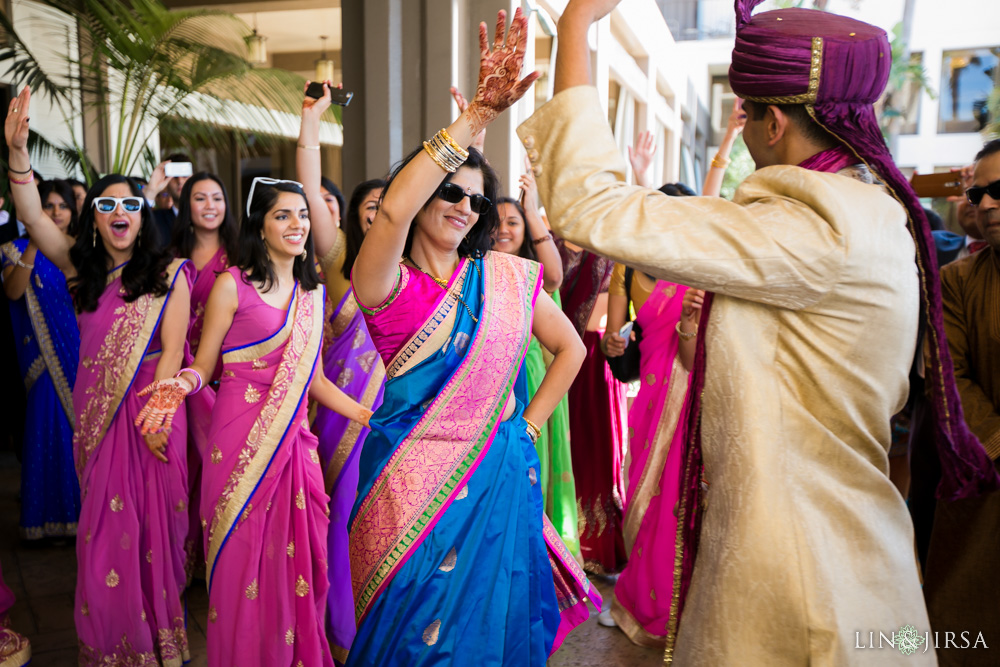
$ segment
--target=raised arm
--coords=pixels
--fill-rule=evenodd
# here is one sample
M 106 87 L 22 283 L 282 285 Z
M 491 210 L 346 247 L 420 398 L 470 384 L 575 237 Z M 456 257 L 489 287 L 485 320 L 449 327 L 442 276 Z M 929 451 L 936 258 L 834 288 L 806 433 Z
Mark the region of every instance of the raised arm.
M 562 260 L 552 235 L 540 214 L 536 181 L 530 167 L 530 162 L 526 161 L 526 172 L 520 178 L 521 198 L 522 206 L 525 212 L 526 233 L 534 247 L 539 261 L 543 266 L 543 288 L 547 293 L 552 294 L 561 286 L 563 278 L 563 269 Z
M 726 169 L 730 163 L 729 157 L 734 144 L 746 123 L 747 117 L 742 108 L 742 101 L 738 97 L 727 123 L 727 129 L 717 153 L 711 162 L 710 168 L 704 182 L 702 195 L 716 197 L 720 195 Z
M 410 226 L 417 213 L 444 179 L 445 171 L 423 150 L 398 173 L 384 194 L 382 203 L 362 246 L 354 267 L 354 286 L 357 299 L 364 304 L 375 305 L 384 301 L 391 292 L 398 274 L 398 262 L 401 258 Z M 515 12 L 510 31 L 505 40 L 506 12 L 499 11 L 493 51 L 489 48 L 486 25 L 480 24 L 481 60 L 479 82 L 474 99 L 460 117 L 447 128 L 448 133 L 458 145 L 465 147 L 502 112 L 519 100 L 538 76 L 537 71 L 519 80 L 527 38 L 527 23 L 519 7 Z
M 297 178 L 302 185 L 308 204 L 316 257 L 325 257 L 337 240 L 338 226 L 322 197 L 321 180 L 322 175 L 319 137 L 321 117 L 331 105 L 331 95 L 329 82 L 323 83 L 324 95 L 317 100 L 306 96 L 303 102 L 300 131 L 296 151 L 296 166 Z
M 55 223 L 44 213 L 37 186 L 33 179 L 27 145 L 29 126 L 30 89 L 26 87 L 11 101 L 5 124 L 5 136 L 9 150 L 8 166 L 11 177 L 10 182 L 13 199 L 18 217 L 25 226 L 32 241 L 44 255 L 61 269 L 68 278 L 77 275 L 68 254 L 74 240 L 61 231 Z

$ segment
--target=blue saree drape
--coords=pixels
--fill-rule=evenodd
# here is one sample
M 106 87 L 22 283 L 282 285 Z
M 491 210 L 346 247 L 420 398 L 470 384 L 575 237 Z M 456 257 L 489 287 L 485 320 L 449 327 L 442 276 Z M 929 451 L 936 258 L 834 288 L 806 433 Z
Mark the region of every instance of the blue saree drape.
M 21 534 L 26 540 L 75 535 L 80 508 L 80 490 L 74 466 L 72 449 L 73 423 L 72 391 L 78 363 L 80 336 L 74 308 L 63 272 L 37 251 L 25 295 L 18 300 L 9 302 L 17 355 L 27 394 L 27 408 L 21 478 Z M 3 267 L 17 263 L 29 242 L 27 238 L 19 238 L 1 247 Z
M 351 519 L 352 574 L 359 627 L 347 665 L 408 665 L 461 664 L 472 660 L 481 665 L 545 665 L 561 618 L 543 532 L 543 506 L 538 477 L 539 463 L 522 415 L 525 395 L 515 396 L 514 385 L 530 337 L 531 315 L 539 281 L 537 265 L 520 260 L 495 258 L 493 253 L 469 266 L 460 298 L 474 313 L 447 295 L 412 342 L 389 364 L 383 404 L 376 413 L 361 455 L 358 497 Z M 507 401 L 516 401 L 512 417 L 500 423 Z

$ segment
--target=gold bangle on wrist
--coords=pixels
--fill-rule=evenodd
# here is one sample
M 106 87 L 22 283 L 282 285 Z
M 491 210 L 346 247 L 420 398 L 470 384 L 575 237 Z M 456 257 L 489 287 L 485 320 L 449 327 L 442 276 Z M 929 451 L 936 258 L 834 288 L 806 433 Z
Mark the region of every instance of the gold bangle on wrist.
M 678 334 L 682 340 L 688 341 L 696 337 L 698 333 L 698 323 L 695 324 L 695 330 L 692 332 L 685 332 L 681 330 L 681 322 L 679 319 L 675 328 Z
M 463 162 L 468 159 L 469 154 L 467 150 L 460 146 L 450 135 L 444 127 L 438 133 L 448 146 L 460 156 Z
M 528 419 L 523 418 L 527 425 L 527 432 L 533 443 L 537 442 L 537 441 L 540 436 L 541 432 L 538 426 Z
M 297 146 L 304 149 L 311 150 L 320 150 L 322 146 L 318 145 L 306 145 L 298 142 Z
M 730 158 L 724 157 L 717 153 L 713 158 L 711 162 L 711 166 L 717 168 L 724 169 L 728 167 L 731 162 Z
M 19 259 L 15 262 L 17 266 L 24 268 L 30 271 L 34 270 L 34 265 L 32 264 L 26 264 Z

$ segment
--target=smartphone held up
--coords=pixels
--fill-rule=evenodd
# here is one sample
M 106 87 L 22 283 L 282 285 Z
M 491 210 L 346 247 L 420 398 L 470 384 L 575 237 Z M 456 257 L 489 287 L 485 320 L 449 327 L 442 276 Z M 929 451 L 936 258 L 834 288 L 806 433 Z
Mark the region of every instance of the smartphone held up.
M 353 96 L 353 92 L 346 91 L 340 88 L 330 87 L 332 103 L 344 107 L 348 106 Z M 306 90 L 305 95 L 316 100 L 324 96 L 324 84 L 321 82 L 310 82 Z

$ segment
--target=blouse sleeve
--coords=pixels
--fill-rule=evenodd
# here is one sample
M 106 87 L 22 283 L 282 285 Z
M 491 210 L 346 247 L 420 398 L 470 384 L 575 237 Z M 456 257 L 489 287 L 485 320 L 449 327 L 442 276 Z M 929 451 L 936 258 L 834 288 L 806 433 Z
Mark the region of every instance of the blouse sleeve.
M 611 275 L 609 287 L 608 291 L 609 295 L 620 296 L 626 296 L 625 283 L 625 272 L 626 268 L 624 264 L 620 263 L 616 263 Z

